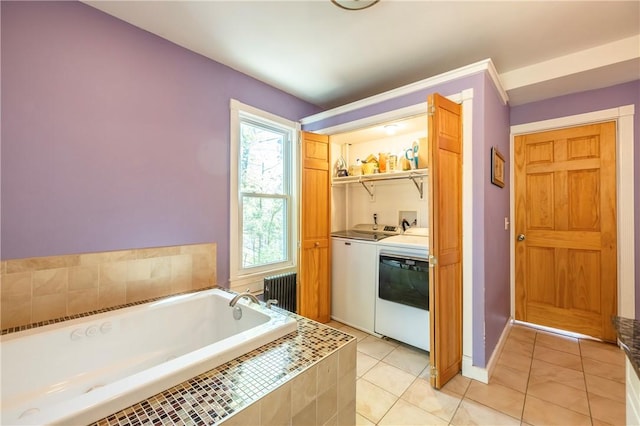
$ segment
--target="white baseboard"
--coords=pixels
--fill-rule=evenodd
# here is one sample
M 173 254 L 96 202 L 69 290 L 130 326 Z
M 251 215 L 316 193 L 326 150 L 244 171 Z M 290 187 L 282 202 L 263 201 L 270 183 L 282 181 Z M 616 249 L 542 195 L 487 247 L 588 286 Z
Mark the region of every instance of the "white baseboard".
M 469 378 L 488 384 L 489 380 L 498 361 L 510 329 L 512 325 L 512 319 L 509 318 L 502 332 L 499 340 L 491 356 L 486 368 L 479 367 L 472 364 L 472 358 L 467 356 L 463 356 L 462 365 L 462 375 Z

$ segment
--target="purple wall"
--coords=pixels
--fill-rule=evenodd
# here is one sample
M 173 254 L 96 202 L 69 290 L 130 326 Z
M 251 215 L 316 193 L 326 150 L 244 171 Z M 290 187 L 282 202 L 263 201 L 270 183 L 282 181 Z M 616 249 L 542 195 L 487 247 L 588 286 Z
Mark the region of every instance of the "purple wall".
M 319 112 L 319 108 L 78 2 L 1 2 L 2 11 L 2 160 L 1 180 L 2 222 L 1 259 L 19 258 L 207 242 L 218 243 L 218 284 L 228 286 L 229 269 L 229 101 L 230 97 L 293 120 Z
M 564 96 L 511 108 L 511 125 L 515 125 L 607 109 L 631 104 L 635 105 L 634 126 L 634 170 L 635 224 L 635 305 L 636 309 L 635 317 L 640 319 L 640 217 L 637 212 L 640 211 L 640 80 L 601 89 Z
M 483 163 L 485 168 L 484 178 L 484 198 L 485 214 L 484 229 L 485 235 L 484 242 L 485 262 L 487 266 L 484 277 L 485 289 L 484 297 L 485 309 L 485 363 L 491 356 L 510 317 L 510 231 L 504 229 L 504 217 L 510 217 L 510 189 L 509 170 L 510 148 L 509 123 L 509 107 L 503 103 L 488 75 L 485 78 L 484 118 L 485 130 Z M 505 159 L 505 186 L 501 188 L 490 183 L 491 169 L 491 146 L 496 146 Z

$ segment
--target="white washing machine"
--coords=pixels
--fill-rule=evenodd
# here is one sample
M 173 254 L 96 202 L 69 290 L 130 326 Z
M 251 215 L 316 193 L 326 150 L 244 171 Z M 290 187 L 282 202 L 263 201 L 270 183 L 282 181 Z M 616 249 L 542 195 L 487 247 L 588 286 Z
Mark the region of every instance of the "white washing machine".
M 376 276 L 376 289 L 374 331 L 378 334 L 403 342 L 415 347 L 428 351 L 430 347 L 429 306 L 429 271 L 428 228 L 409 228 L 401 235 L 386 238 L 378 242 L 378 258 Z

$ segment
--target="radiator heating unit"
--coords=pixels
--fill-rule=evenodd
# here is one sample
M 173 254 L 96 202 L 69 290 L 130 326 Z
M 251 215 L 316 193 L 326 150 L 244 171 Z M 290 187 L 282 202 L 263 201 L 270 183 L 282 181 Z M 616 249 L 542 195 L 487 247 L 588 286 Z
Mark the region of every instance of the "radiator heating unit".
M 292 272 L 268 277 L 265 277 L 264 282 L 263 296 L 264 300 L 274 299 L 278 300 L 277 306 L 291 312 L 296 312 L 296 273 Z

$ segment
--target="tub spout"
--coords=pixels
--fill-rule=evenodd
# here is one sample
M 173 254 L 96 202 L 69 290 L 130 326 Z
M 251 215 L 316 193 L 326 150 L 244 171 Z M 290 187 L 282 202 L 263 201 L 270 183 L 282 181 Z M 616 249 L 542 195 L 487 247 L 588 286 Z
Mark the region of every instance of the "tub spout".
M 248 292 L 244 292 L 246 293 L 241 293 L 236 295 L 229 303 L 230 308 L 231 307 L 235 307 L 236 303 L 242 298 L 246 298 L 253 302 L 257 304 L 259 304 L 259 300 L 252 294 Z

